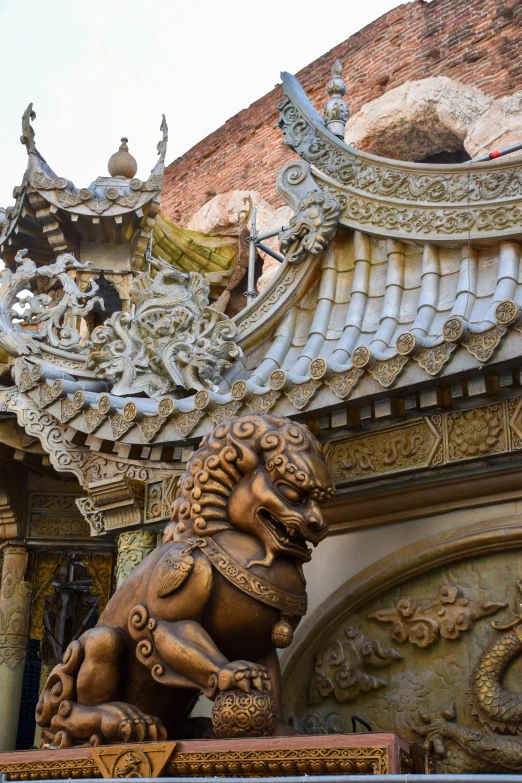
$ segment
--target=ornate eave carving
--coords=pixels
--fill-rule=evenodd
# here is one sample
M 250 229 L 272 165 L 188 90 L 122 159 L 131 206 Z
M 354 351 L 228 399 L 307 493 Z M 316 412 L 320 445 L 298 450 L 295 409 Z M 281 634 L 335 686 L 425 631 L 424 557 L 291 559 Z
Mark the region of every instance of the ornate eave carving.
M 519 235 L 522 215 L 522 163 L 508 159 L 497 163 L 474 164 L 468 178 L 467 167 L 460 165 L 432 166 L 390 160 L 356 150 L 332 133 L 307 97 L 297 79 L 284 72 L 281 76 L 286 98 L 280 106 L 281 118 L 279 123 L 288 146 L 313 167 L 312 178 L 322 190 L 336 196 L 342 205 L 341 222 L 348 226 L 380 235 L 424 241 L 466 241 L 469 229 L 473 239 Z

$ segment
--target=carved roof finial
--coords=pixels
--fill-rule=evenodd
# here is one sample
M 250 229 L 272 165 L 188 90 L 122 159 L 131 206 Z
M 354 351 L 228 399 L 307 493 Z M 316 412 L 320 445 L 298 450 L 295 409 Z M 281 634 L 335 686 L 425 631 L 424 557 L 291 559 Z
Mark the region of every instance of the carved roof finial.
M 161 129 L 163 135 L 162 139 L 158 143 L 157 148 L 160 158 L 159 162 L 164 164 L 167 147 L 168 139 L 168 127 L 165 116 L 163 113 L 162 118 L 162 122 L 160 126 L 160 131 Z
M 36 117 L 36 113 L 33 109 L 33 105 L 31 102 L 22 115 L 22 136 L 20 137 L 20 141 L 26 148 L 28 155 L 33 154 L 37 156 L 42 160 L 45 160 L 43 158 L 37 149 L 34 142 L 35 134 L 33 129 L 31 123 Z
M 137 163 L 134 157 L 129 152 L 127 143 L 129 138 L 123 137 L 121 139 L 121 144 L 118 151 L 111 156 L 108 163 L 109 174 L 114 178 L 118 177 L 132 179 L 135 175 L 137 171 Z
M 346 85 L 342 78 L 342 67 L 341 62 L 337 59 L 332 68 L 332 78 L 327 86 L 327 91 L 330 97 L 324 107 L 323 114 L 326 125 L 330 131 L 340 138 L 344 140 L 345 126 L 349 116 L 349 108 L 343 98 L 346 92 Z

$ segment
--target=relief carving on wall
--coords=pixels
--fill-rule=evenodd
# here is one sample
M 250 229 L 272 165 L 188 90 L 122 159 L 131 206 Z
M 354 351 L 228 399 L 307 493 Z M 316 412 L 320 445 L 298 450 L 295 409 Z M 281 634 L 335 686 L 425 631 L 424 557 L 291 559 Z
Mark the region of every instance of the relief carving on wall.
M 432 748 L 439 757 L 446 760 L 448 771 L 460 771 L 463 767 L 470 772 L 488 772 L 492 770 L 510 772 L 522 770 L 522 697 L 517 686 L 516 692 L 504 688 L 503 680 L 509 666 L 522 656 L 522 582 L 517 580 L 516 619 L 503 625 L 492 621 L 491 626 L 497 633 L 480 657 L 470 676 L 472 714 L 482 727 L 480 731 L 455 723 L 456 713 L 454 704 L 437 715 L 421 713 L 420 718 L 425 725 L 414 726 L 414 730 L 426 739 L 426 746 Z
M 367 668 L 373 669 L 389 667 L 396 660 L 402 659 L 402 654 L 394 648 L 384 648 L 378 640 L 367 637 L 361 630 L 361 620 L 356 614 L 349 618 L 345 631 L 346 639 L 332 640 L 316 658 L 315 671 L 309 686 L 309 703 L 314 704 L 322 701 L 331 694 L 337 702 L 354 701 L 359 694 L 386 687 L 386 681 L 366 672 Z
M 511 399 L 488 405 L 440 413 L 370 430 L 348 437 L 331 440 L 326 447 L 327 459 L 335 481 L 341 483 L 392 472 L 453 464 L 457 462 L 516 451 L 522 449 L 522 399 Z
M 374 731 L 395 731 L 408 741 L 422 743 L 438 756 L 443 773 L 522 772 L 522 697 L 520 693 L 520 667 L 522 663 L 522 583 L 519 579 L 522 536 L 519 517 L 497 519 L 458 531 L 438 535 L 401 550 L 348 580 L 344 599 L 340 590 L 315 614 L 316 621 L 297 641 L 284 660 L 285 713 L 295 727 L 308 734 L 348 731 L 352 714 L 366 721 Z M 374 683 L 365 681 L 366 667 L 372 650 L 385 648 L 390 638 L 390 627 L 383 623 L 391 623 L 391 638 L 404 645 L 384 664 Z M 488 622 L 488 616 L 498 613 L 500 619 Z M 516 604 L 515 616 L 506 607 Z
M 447 583 L 439 589 L 436 598 L 427 603 L 420 603 L 407 596 L 401 597 L 393 608 L 378 610 L 367 617 L 385 623 L 392 623 L 391 638 L 401 643 L 407 641 L 422 648 L 430 647 L 438 642 L 440 637 L 447 639 L 458 639 L 461 633 L 470 630 L 477 619 L 492 614 L 506 607 L 505 603 L 497 603 L 490 601 L 471 601 L 464 596 L 461 588 Z

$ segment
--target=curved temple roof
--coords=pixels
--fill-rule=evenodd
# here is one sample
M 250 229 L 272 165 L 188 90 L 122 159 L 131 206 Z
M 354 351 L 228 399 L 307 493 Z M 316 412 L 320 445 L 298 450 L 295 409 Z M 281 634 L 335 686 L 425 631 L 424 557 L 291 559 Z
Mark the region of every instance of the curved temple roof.
M 522 279 L 521 265 L 522 165 L 517 159 L 473 166 L 469 175 L 463 166 L 427 166 L 386 160 L 354 150 L 333 135 L 311 105 L 294 77 L 282 76 L 287 100 L 281 105 L 281 123 L 286 142 L 302 157 L 284 167 L 278 179 L 279 192 L 296 213 L 281 237 L 286 260 L 262 294 L 235 318 L 236 340 L 243 353 L 226 372 L 216 392 L 205 388 L 180 400 L 169 394 L 158 399 L 119 397 L 111 393 L 111 385 L 86 369 L 85 358 L 68 353 L 65 364 L 59 352 L 17 358 L 15 375 L 20 397 L 3 393 L 4 410 L 16 411 L 22 425 L 31 411 L 45 410 L 77 441 L 98 449 L 102 440 L 115 442 L 114 451 L 127 455 L 150 445 L 168 446 L 201 436 L 215 424 L 247 408 L 315 419 L 346 407 L 392 396 L 409 401 L 413 391 L 435 385 L 452 390 L 465 372 L 466 378 L 482 377 L 484 365 L 499 368 L 516 366 L 521 359 Z
M 77 252 L 81 240 L 96 241 L 98 235 L 104 240 L 121 244 L 139 229 L 140 235 L 134 242 L 131 263 L 134 268 L 140 267 L 154 218 L 158 214 L 168 138 L 168 128 L 164 115 L 160 128 L 162 137 L 157 146 L 158 159 L 146 182 L 136 178 L 101 176 L 87 187 L 78 188 L 68 179 L 56 175 L 35 146 L 35 135 L 31 122 L 36 116 L 30 103 L 23 115 L 21 141 L 27 149 L 28 162 L 21 186 L 14 188 L 15 205 L 7 209 L 0 225 L 0 249 L 8 266 L 13 264 L 15 255 L 19 249 L 28 248 L 35 260 L 46 261 L 58 252 Z

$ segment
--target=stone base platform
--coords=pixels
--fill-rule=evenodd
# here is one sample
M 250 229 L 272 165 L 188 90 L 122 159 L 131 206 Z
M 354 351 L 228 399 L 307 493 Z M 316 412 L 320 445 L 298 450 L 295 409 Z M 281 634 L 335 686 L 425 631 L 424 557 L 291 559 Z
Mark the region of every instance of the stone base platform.
M 220 740 L 186 740 L 178 742 L 141 743 L 49 750 L 35 750 L 0 753 L 0 771 L 9 781 L 77 778 L 222 776 L 253 777 L 296 775 L 351 774 L 386 774 L 424 772 L 424 761 L 422 751 L 418 746 L 412 746 L 394 733 L 360 733 L 356 734 L 255 738 Z

